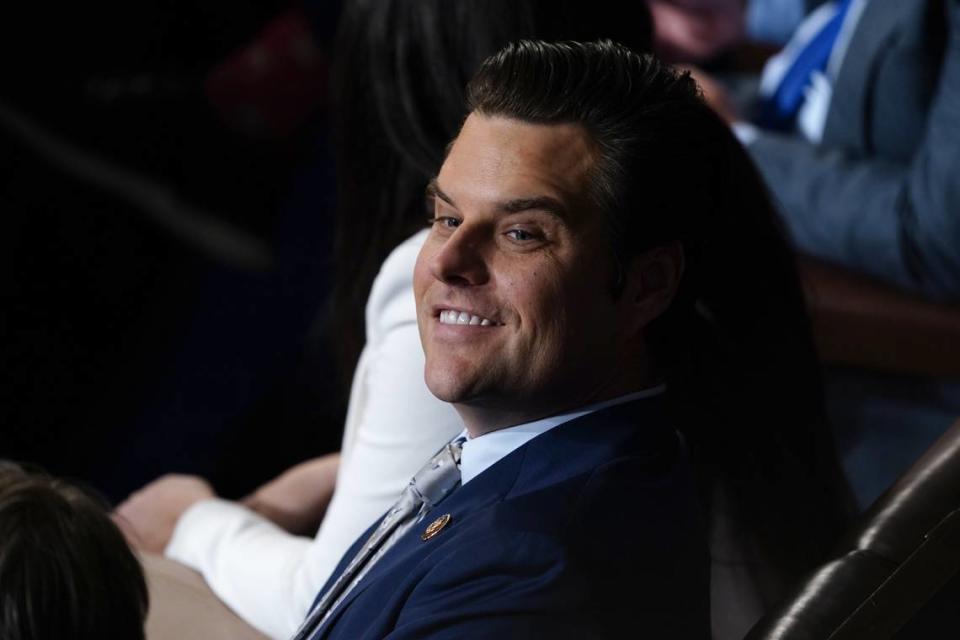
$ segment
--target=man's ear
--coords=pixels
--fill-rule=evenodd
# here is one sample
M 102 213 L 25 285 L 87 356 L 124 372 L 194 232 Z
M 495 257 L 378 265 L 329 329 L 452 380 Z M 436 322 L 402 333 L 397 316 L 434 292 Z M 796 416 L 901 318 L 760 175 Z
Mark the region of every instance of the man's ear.
M 663 313 L 671 304 L 679 286 L 683 274 L 685 261 L 683 247 L 679 241 L 653 248 L 633 258 L 626 271 L 625 286 L 622 293 L 622 300 L 627 321 L 625 327 L 629 335 L 636 335 L 652 321 Z

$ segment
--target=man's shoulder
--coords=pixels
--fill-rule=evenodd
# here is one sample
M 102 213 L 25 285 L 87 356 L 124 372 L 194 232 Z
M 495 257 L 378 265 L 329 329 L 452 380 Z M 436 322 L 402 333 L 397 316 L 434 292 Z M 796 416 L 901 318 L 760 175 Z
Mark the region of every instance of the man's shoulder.
M 617 637 L 618 631 L 637 628 L 637 616 L 653 629 L 672 630 L 662 637 L 702 637 L 698 631 L 708 618 L 709 558 L 697 499 L 680 461 L 672 468 L 651 469 L 650 458 L 624 455 L 587 472 L 526 492 L 517 492 L 471 516 L 440 553 L 429 558 L 430 568 L 418 583 L 416 601 L 431 601 L 455 589 L 489 589 L 490 593 L 515 589 L 514 606 L 527 606 L 596 631 L 603 637 Z
M 705 537 L 696 485 L 682 437 L 670 426 L 654 418 L 637 425 L 626 409 L 581 419 L 579 424 L 563 425 L 537 438 L 515 454 L 514 460 L 488 470 L 490 483 L 498 483 L 503 496 L 486 508 L 470 514 L 469 522 L 464 522 L 462 546 L 495 545 L 509 540 L 541 546 L 567 558 L 586 558 L 597 561 L 607 555 L 670 562 L 673 555 L 698 552 Z M 510 476 L 509 486 L 501 477 Z
M 648 452 L 632 452 L 613 458 L 580 473 L 533 487 L 525 486 L 521 479 L 502 500 L 493 505 L 477 528 L 513 536 L 522 533 L 559 540 L 562 545 L 586 541 L 590 547 L 599 548 L 599 541 L 607 539 L 615 541 L 642 536 L 647 540 L 646 547 L 670 547 L 678 540 L 677 533 L 683 531 L 701 531 L 700 508 L 692 473 L 685 451 L 678 439 L 677 450 L 652 455 Z M 572 459 L 556 460 L 556 465 L 572 464 Z
M 683 439 L 666 416 L 662 399 L 652 398 L 605 409 L 562 425 L 532 440 L 521 453 L 515 480 L 499 506 L 506 512 L 555 511 L 566 528 L 583 519 L 604 518 L 609 511 L 617 512 L 629 507 L 631 512 L 662 508 L 664 502 L 675 503 L 690 511 L 698 510 L 693 474 Z

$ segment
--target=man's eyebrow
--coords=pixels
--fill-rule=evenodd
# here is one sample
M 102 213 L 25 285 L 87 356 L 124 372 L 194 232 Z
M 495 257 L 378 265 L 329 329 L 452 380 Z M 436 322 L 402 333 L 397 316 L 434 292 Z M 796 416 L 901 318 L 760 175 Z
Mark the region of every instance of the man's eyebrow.
M 440 189 L 436 178 L 432 178 L 429 182 L 426 188 L 426 197 L 431 198 L 435 197 L 442 200 L 451 206 L 455 207 L 456 206 L 451 198 Z
M 563 221 L 568 220 L 568 210 L 558 199 L 548 196 L 539 196 L 537 197 L 512 199 L 500 203 L 495 207 L 500 212 L 510 214 L 533 210 L 539 210 L 553 215 Z M 436 197 L 453 207 L 457 207 L 453 200 L 439 186 L 435 177 L 428 184 L 426 191 L 427 197 Z
M 537 196 L 539 197 L 513 199 L 502 203 L 497 208 L 506 213 L 517 213 L 530 210 L 539 210 L 553 215 L 565 222 L 568 218 L 567 208 L 558 199 L 548 196 Z

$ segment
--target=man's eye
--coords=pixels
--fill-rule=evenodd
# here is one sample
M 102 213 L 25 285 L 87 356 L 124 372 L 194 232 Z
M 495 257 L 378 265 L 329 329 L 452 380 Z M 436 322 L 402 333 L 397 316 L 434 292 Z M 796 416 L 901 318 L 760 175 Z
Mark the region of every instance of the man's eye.
M 459 219 L 449 216 L 434 216 L 427 221 L 434 226 L 439 226 L 448 229 L 455 229 L 462 223 Z
M 527 230 L 521 229 L 511 229 L 506 232 L 506 235 L 515 241 L 520 242 L 528 242 L 536 239 L 538 237 Z

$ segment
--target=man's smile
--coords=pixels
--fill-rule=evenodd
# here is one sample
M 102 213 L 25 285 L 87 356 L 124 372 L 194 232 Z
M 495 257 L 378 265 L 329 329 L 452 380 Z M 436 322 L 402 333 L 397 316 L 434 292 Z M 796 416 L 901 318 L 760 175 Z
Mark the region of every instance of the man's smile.
M 440 309 L 438 317 L 441 324 L 450 325 L 492 326 L 501 324 L 486 318 L 469 312 L 464 310 L 452 309 Z

